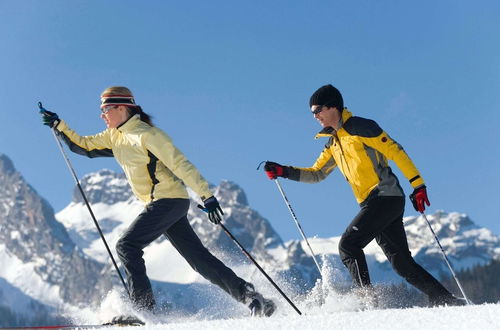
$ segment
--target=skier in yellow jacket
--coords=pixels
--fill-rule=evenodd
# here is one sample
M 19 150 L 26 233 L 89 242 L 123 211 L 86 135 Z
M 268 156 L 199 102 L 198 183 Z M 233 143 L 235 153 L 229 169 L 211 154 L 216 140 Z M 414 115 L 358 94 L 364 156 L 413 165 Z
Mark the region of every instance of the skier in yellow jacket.
M 427 294 L 432 305 L 445 304 L 464 304 L 461 300 L 455 297 L 447 290 L 430 274 L 414 261 L 409 250 L 403 224 L 404 200 L 404 192 L 388 164 L 389 159 L 394 161 L 414 189 L 410 197 L 416 210 L 421 212 L 425 211 L 425 204 L 430 205 L 423 180 L 419 172 L 403 148 L 395 141 L 372 120 L 353 116 L 344 106 L 341 93 L 333 85 L 325 85 L 318 89 L 310 98 L 310 110 L 323 128 L 315 137 L 328 137 L 328 142 L 312 167 L 303 168 L 290 166 L 284 166 L 274 162 L 266 162 L 265 171 L 270 179 L 282 177 L 301 182 L 315 183 L 325 179 L 337 166 L 350 185 L 361 210 L 347 227 L 339 243 L 339 253 L 343 263 L 348 269 L 357 287 L 370 288 L 371 284 L 367 265 L 363 249 L 371 241 L 375 239 L 397 273 L 418 289 Z
M 143 258 L 143 249 L 161 235 L 165 235 L 193 269 L 211 282 L 219 286 L 237 300 L 248 305 L 253 315 L 262 316 L 269 316 L 275 311 L 275 305 L 271 300 L 263 298 L 261 294 L 255 291 L 253 285 L 240 278 L 205 248 L 189 224 L 187 217 L 189 199 L 185 184 L 194 190 L 202 199 L 210 221 L 216 224 L 220 223 L 223 213 L 218 201 L 209 189 L 209 185 L 191 162 L 175 147 L 167 134 L 152 124 L 150 117 L 137 105 L 131 92 L 127 87 L 108 87 L 101 95 L 101 116 L 108 128 L 101 133 L 91 136 L 80 136 L 68 127 L 55 113 L 48 111 L 43 112 L 43 122 L 56 130 L 57 134 L 62 138 L 73 152 L 90 157 L 114 157 L 122 167 L 135 196 L 147 205 L 117 242 L 116 249 L 125 269 L 132 301 L 138 309 L 153 310 L 155 306 L 155 301 Z

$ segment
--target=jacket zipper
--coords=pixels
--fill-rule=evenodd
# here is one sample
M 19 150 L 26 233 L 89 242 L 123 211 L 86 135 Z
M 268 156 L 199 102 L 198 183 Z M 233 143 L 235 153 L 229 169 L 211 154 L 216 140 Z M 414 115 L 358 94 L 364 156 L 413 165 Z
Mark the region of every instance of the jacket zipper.
M 334 139 L 337 144 L 338 143 L 340 149 L 341 155 L 341 160 L 344 162 L 349 175 L 347 176 L 346 174 L 346 179 L 350 184 L 352 186 L 356 193 L 356 195 L 359 195 L 359 192 L 357 188 L 354 184 L 350 182 L 349 177 L 352 177 L 352 174 L 344 153 L 343 148 L 337 135 L 336 133 L 334 136 Z

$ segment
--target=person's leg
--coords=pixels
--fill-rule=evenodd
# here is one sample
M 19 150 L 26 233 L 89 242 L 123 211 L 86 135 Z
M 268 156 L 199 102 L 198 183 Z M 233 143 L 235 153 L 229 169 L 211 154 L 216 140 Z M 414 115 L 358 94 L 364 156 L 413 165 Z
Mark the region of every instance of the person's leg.
M 395 271 L 409 283 L 424 293 L 429 296 L 429 301 L 451 298 L 451 293 L 438 281 L 428 272 L 418 264 L 414 260 L 409 249 L 406 235 L 403 223 L 403 210 L 399 215 L 394 218 L 393 222 L 382 231 L 376 238 L 378 244 L 382 249 Z M 403 205 L 401 209 L 404 207 L 404 200 L 402 200 Z
M 362 287 L 370 286 L 371 284 L 366 260 L 363 249 L 373 239 L 400 213 L 399 206 L 391 204 L 392 199 L 399 197 L 377 197 L 370 200 L 367 204 L 363 206 L 359 212 L 346 229 L 339 243 L 339 253 L 342 261 L 349 271 L 355 284 Z
M 184 216 L 167 230 L 165 234 L 171 243 L 190 265 L 194 270 L 212 283 L 220 287 L 235 299 L 240 302 L 245 302 L 245 286 L 247 282 L 240 278 L 229 268 L 207 250 L 191 227 L 186 216 Z
M 148 204 L 145 208 L 132 223 L 116 244 L 116 249 L 119 257 L 125 269 L 127 277 L 127 281 L 132 300 L 136 307 L 142 309 L 152 309 L 155 304 L 154 298 L 150 282 L 147 276 L 143 255 L 143 249 L 152 242 L 167 231 L 169 227 L 181 218 L 187 213 L 189 206 L 189 201 L 186 199 L 162 199 Z

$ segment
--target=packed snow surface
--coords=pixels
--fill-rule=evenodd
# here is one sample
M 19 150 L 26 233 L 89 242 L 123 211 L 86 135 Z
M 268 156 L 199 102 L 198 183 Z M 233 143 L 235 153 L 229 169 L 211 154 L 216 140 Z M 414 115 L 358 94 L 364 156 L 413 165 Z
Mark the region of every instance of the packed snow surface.
M 439 329 L 479 329 L 483 330 L 494 329 L 500 329 L 500 304 L 490 304 L 453 307 L 417 308 L 401 309 L 389 309 L 379 310 L 375 309 L 361 310 L 354 300 L 349 298 L 345 300 L 333 299 L 328 300 L 320 307 L 313 307 L 299 306 L 304 314 L 299 316 L 288 306 L 282 304 L 276 314 L 268 318 L 254 318 L 244 314 L 239 317 L 214 319 L 208 310 L 195 315 L 187 316 L 178 315 L 174 312 L 159 316 L 141 317 L 146 321 L 146 325 L 142 327 L 120 327 L 120 329 L 128 329 L 132 330 L 143 329 L 182 329 L 227 330 L 284 329 L 318 330 L 323 329 L 348 329 L 359 330 L 366 329 L 373 330 L 402 329 L 406 330 Z M 222 310 L 228 307 L 220 304 L 217 309 Z
M 373 330 L 402 329 L 406 330 L 417 329 L 469 329 L 500 329 L 500 304 L 476 306 L 436 308 L 416 308 L 400 310 L 378 310 L 359 312 L 341 312 L 299 316 L 283 316 L 267 318 L 246 318 L 226 320 L 202 321 L 151 325 L 147 325 L 140 329 L 201 329 L 208 330 L 213 329 L 221 330 L 225 329 L 232 330 L 236 329 L 240 330 L 271 329 L 298 329 L 305 330 L 334 329 L 351 329 L 359 330 L 366 329 Z
M 305 295 L 290 295 L 291 300 L 302 313 L 301 315 L 273 288 L 260 281 L 259 286 L 266 297 L 273 299 L 277 306 L 276 312 L 270 317 L 251 317 L 247 307 L 231 298 L 213 285 L 203 286 L 198 293 L 193 292 L 193 288 L 183 286 L 184 305 L 179 298 L 177 303 L 159 309 L 153 314 L 136 312 L 123 296 L 115 290 L 109 292 L 97 309 L 83 308 L 76 308 L 66 311 L 68 317 L 76 324 L 99 324 L 110 320 L 116 315 L 132 315 L 146 322 L 144 327 L 129 327 L 120 329 L 195 329 L 214 330 L 227 329 L 236 330 L 252 329 L 297 329 L 304 330 L 335 329 L 371 330 L 382 329 L 402 329 L 406 330 L 419 329 L 479 329 L 483 330 L 500 329 L 500 303 L 477 305 L 432 307 L 418 307 L 402 309 L 385 309 L 378 307 L 384 304 L 383 299 L 402 299 L 398 297 L 383 298 L 379 295 L 378 305 L 354 292 L 340 294 L 335 288 L 335 269 L 322 266 L 323 281 L 318 281 L 313 289 Z M 287 288 L 283 287 L 284 291 L 288 292 Z

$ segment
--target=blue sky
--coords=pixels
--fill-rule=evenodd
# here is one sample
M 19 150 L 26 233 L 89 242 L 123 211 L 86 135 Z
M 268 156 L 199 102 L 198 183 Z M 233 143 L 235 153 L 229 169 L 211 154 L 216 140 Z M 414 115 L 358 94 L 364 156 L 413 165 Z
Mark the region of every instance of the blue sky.
M 0 6 L 0 87 L 2 98 L 0 130 L 0 152 L 10 157 L 19 171 L 58 211 L 70 202 L 74 184 L 49 130 L 41 125 L 35 104 L 40 100 L 50 110 L 55 111 L 82 135 L 97 133 L 105 127 L 99 116 L 99 93 L 110 85 L 125 85 L 132 89 L 138 102 L 170 136 L 209 181 L 217 185 L 223 178 L 236 182 L 246 191 L 250 204 L 269 220 L 284 240 L 300 237 L 275 185 L 255 169 L 261 160 L 271 160 L 290 165 L 311 166 L 327 141 L 313 139 L 320 127 L 308 111 L 309 96 L 320 86 L 331 83 L 341 90 L 346 104 L 355 115 L 375 119 L 391 136 L 405 147 L 426 181 L 431 202 L 430 211 L 441 210 L 468 213 L 475 222 L 500 234 L 497 208 L 500 161 L 499 145 L 500 76 L 499 1 L 355 1 L 1 1 Z M 351 191 L 339 172 L 335 171 L 324 182 L 314 185 L 282 181 L 283 186 L 307 235 L 325 237 L 339 235 L 359 210 Z M 89 159 L 72 154 L 71 158 L 79 176 L 105 167 L 120 170 L 114 159 Z M 396 170 L 407 194 L 412 191 L 405 178 Z M 417 214 L 408 204 L 406 215 Z

